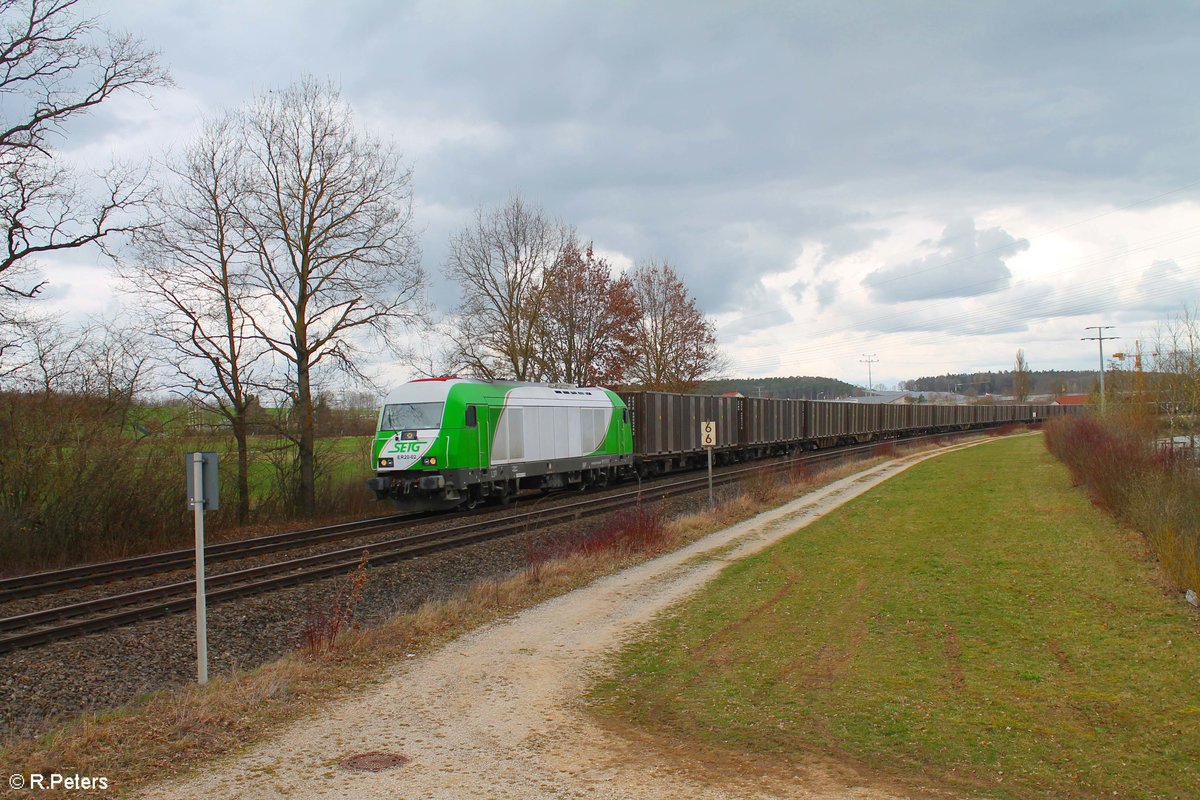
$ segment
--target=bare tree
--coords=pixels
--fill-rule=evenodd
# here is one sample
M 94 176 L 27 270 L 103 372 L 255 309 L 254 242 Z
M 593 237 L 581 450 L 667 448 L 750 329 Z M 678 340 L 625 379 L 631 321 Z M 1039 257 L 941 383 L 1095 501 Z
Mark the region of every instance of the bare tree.
M 1014 399 L 1019 403 L 1024 403 L 1029 398 L 1031 387 L 1031 373 L 1023 349 L 1019 348 L 1016 353 L 1014 369 L 1012 374 Z
M 723 367 L 723 360 L 718 347 L 715 327 L 704 315 L 673 268 L 666 262 L 651 261 L 635 269 L 632 279 L 638 307 L 639 321 L 635 346 L 636 357 L 629 373 L 630 380 L 646 390 L 687 392 L 706 377 L 718 373 Z
M 93 319 L 78 325 L 67 324 L 61 316 L 42 314 L 26 314 L 22 316 L 22 334 L 20 367 L 7 376 L 20 391 L 49 397 L 55 395 L 87 396 L 101 414 L 116 412 L 116 420 L 124 425 L 128 418 L 128 411 L 135 398 L 152 389 L 150 382 L 154 373 L 154 356 L 142 332 L 113 320 Z
M 174 353 L 171 361 L 184 381 L 186 392 L 229 421 L 237 447 L 237 518 L 242 524 L 248 520 L 250 503 L 248 425 L 263 357 L 268 352 L 258 339 L 245 309 L 250 305 L 246 232 L 239 208 L 249 194 L 245 151 L 237 119 L 228 115 L 208 122 L 199 137 L 168 168 L 175 181 L 159 194 L 154 213 L 157 224 L 137 237 L 137 261 L 123 270 L 129 286 L 145 300 L 152 333 Z
M 21 310 L 8 320 L 8 332 L 0 346 L 8 356 L 2 376 L 14 387 L 24 392 L 40 394 L 47 397 L 56 392 L 76 392 L 81 385 L 84 368 L 84 353 L 90 334 L 89 328 L 73 329 L 65 326 L 60 316 Z
M 15 307 L 11 297 L 0 291 L 0 389 L 4 387 L 27 366 L 26 356 L 27 330 L 26 315 L 19 309 Z
M 310 515 L 315 509 L 315 437 L 313 403 L 313 371 L 321 364 L 337 367 L 362 377 L 356 361 L 364 335 L 374 335 L 387 346 L 393 343 L 400 327 L 418 320 L 424 281 L 412 218 L 410 173 L 392 148 L 354 128 L 351 110 L 336 88 L 309 78 L 285 89 L 261 95 L 245 112 L 245 135 L 251 169 L 249 198 L 244 211 L 256 264 L 248 278 L 259 298 L 247 307 L 258 338 L 289 366 L 289 391 L 298 420 L 299 507 Z
M 586 385 L 622 383 L 633 360 L 637 337 L 638 315 L 632 280 L 627 276 L 612 277 L 608 262 L 595 256 L 591 243 L 583 250 L 577 241 L 570 241 L 558 262 L 549 272 L 548 292 L 542 305 L 539 354 L 544 379 Z
M 540 209 L 530 207 L 519 195 L 513 195 L 505 204 L 491 211 L 478 210 L 473 224 L 451 239 L 445 275 L 462 288 L 462 299 L 455 312 L 457 323 L 453 330 L 452 355 L 458 366 L 482 378 L 507 378 L 533 382 L 544 378 L 539 333 L 547 299 L 551 292 L 551 276 L 572 236 L 569 227 L 546 217 Z
M 1173 431 L 1185 420 L 1194 420 L 1200 411 L 1200 309 L 1186 309 L 1159 326 L 1156 332 L 1153 356 L 1153 370 L 1159 402 Z M 1194 431 L 1194 425 L 1184 427 Z
M 113 421 L 119 431 L 129 424 L 134 401 L 157 388 L 155 355 L 146 335 L 135 328 L 111 319 L 94 321 L 81 331 L 83 364 L 74 393 L 89 396 L 99 402 L 105 415 Z
M 32 298 L 44 285 L 32 267 L 32 260 L 43 253 L 103 243 L 107 237 L 139 227 L 127 213 L 140 208 L 146 198 L 142 172 L 114 166 L 103 177 L 105 191 L 94 196 L 71 170 L 55 161 L 53 141 L 64 133 L 66 123 L 116 95 L 170 83 L 169 75 L 158 65 L 158 57 L 134 37 L 103 32 L 96 20 L 77 16 L 76 0 L 0 0 L 0 225 L 6 242 L 0 254 L 0 294 Z

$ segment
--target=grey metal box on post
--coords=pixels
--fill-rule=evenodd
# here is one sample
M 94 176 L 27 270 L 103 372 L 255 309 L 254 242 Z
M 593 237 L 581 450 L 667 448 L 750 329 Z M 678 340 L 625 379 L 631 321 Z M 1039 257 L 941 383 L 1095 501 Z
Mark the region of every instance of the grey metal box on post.
M 218 456 L 217 452 L 200 452 L 203 460 L 202 469 L 202 499 L 205 511 L 219 510 L 219 487 Z M 193 510 L 195 501 L 194 458 L 194 453 L 188 452 L 185 457 L 188 508 Z

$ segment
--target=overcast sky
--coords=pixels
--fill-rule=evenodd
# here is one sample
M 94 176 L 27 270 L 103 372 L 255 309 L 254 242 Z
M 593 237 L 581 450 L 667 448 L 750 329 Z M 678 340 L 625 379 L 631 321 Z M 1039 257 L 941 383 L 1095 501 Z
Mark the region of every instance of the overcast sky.
M 475 208 L 496 206 L 514 191 L 576 228 L 619 270 L 652 257 L 671 262 L 714 320 L 736 376 L 815 374 L 866 384 L 865 354 L 874 354 L 876 384 L 947 372 L 1010 368 L 1020 346 L 1033 369 L 1095 367 L 1099 358 L 1086 326 L 1113 325 L 1120 340 L 1106 349 L 1129 349 L 1161 320 L 1200 303 L 1200 7 L 1197 3 L 1011 2 L 914 3 L 487 2 L 113 2 L 93 5 L 111 28 L 133 32 L 161 53 L 178 86 L 110 104 L 71 130 L 70 154 L 85 162 L 143 158 L 188 141 L 203 117 L 309 74 L 340 84 L 361 125 L 394 142 L 414 171 L 416 214 L 433 301 L 449 309 L 457 294 L 440 276 L 449 236 L 467 224 Z M 82 314 L 111 308 L 110 279 L 96 257 L 63 259 L 46 303 Z

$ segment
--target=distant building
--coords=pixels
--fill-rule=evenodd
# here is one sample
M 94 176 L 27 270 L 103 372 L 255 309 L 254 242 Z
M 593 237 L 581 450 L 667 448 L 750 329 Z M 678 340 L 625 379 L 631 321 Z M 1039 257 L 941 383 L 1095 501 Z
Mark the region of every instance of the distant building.
M 887 404 L 916 403 L 920 402 L 934 404 L 966 404 L 969 399 L 963 395 L 949 392 L 924 392 L 903 390 L 893 391 L 880 391 L 876 390 L 872 394 L 848 399 L 848 401 L 863 404 Z
M 1092 401 L 1092 395 L 1059 395 L 1054 398 L 1054 405 L 1086 405 Z

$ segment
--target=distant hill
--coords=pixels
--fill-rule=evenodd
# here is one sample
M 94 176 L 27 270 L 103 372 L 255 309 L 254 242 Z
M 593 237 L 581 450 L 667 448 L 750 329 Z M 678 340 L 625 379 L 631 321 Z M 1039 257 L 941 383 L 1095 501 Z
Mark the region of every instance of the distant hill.
M 846 382 L 831 378 L 807 376 L 794 376 L 779 378 L 739 378 L 708 381 L 701 383 L 692 393 L 697 394 L 723 394 L 727 392 L 738 392 L 748 397 L 758 397 L 788 399 L 830 399 L 854 395 L 856 387 Z
M 1012 371 L 951 374 L 921 378 L 901 382 L 900 387 L 911 391 L 924 392 L 952 392 L 979 395 L 988 394 L 1011 395 L 1013 391 Z M 1074 394 L 1090 392 L 1097 381 L 1097 373 L 1093 371 L 1034 370 L 1030 372 L 1031 380 L 1031 394 Z

